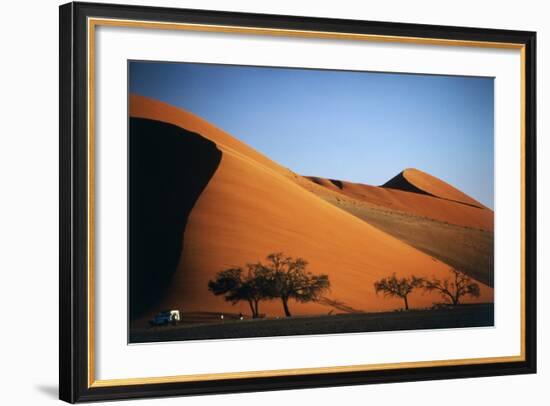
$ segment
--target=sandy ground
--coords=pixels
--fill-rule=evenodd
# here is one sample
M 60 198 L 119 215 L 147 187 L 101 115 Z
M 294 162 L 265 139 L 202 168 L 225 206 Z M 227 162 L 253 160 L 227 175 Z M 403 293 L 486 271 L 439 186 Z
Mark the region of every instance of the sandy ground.
M 288 319 L 247 319 L 243 320 L 227 319 L 223 322 L 206 319 L 200 320 L 194 317 L 191 324 L 184 322 L 176 326 L 148 327 L 140 327 L 132 329 L 130 335 L 130 341 L 134 343 L 144 342 L 231 338 L 298 335 L 407 330 L 467 327 L 488 327 L 494 325 L 493 304 L 476 304 L 433 310 L 415 310 L 404 312 L 361 313 L 295 317 Z

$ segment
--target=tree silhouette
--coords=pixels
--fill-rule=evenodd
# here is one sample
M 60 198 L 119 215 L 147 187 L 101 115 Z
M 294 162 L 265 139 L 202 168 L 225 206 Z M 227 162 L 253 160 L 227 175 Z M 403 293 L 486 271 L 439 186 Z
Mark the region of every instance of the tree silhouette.
M 267 265 L 257 264 L 262 267 L 267 280 L 267 289 L 266 293 L 272 298 L 279 298 L 283 305 L 285 316 L 290 317 L 291 313 L 288 304 L 290 298 L 302 303 L 319 300 L 322 294 L 330 288 L 330 283 L 327 275 L 315 275 L 310 272 L 306 271 L 307 261 L 302 258 L 298 258 L 294 259 L 279 252 L 267 255 Z
M 449 300 L 452 305 L 459 305 L 461 297 L 466 296 L 479 297 L 480 293 L 480 289 L 478 284 L 472 281 L 472 279 L 467 275 L 453 268 L 451 271 L 453 275 L 451 280 L 445 279 L 442 281 L 434 277 L 430 280 L 425 281 L 424 285 L 424 289 L 428 291 L 438 291 L 444 298 Z
M 409 278 L 397 278 L 394 272 L 392 276 L 384 278 L 374 283 L 374 286 L 376 293 L 383 292 L 384 296 L 399 297 L 404 300 L 405 308 L 407 310 L 409 309 L 408 296 L 412 291 L 412 290 L 423 286 L 423 279 L 415 276 L 414 275 Z
M 247 272 L 245 275 L 241 267 L 232 268 L 218 272 L 215 279 L 208 282 L 208 289 L 216 295 L 225 295 L 225 300 L 232 303 L 234 305 L 242 300 L 247 301 L 250 307 L 253 319 L 259 317 L 259 302 L 268 297 L 268 283 L 266 272 L 260 264 L 247 264 Z

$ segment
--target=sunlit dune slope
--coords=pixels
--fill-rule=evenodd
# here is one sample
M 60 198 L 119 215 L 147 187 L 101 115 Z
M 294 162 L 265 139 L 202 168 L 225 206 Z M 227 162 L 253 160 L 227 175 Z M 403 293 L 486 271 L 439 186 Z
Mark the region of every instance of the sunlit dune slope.
M 421 192 L 415 192 L 412 188 L 408 191 L 386 187 L 381 187 L 336 180 L 330 180 L 317 177 L 307 177 L 313 184 L 322 186 L 329 191 L 341 194 L 362 202 L 370 206 L 397 211 L 432 219 L 452 224 L 489 231 L 493 231 L 493 214 L 492 210 L 432 196 Z M 325 193 L 312 185 L 308 185 L 302 181 L 303 186 L 319 195 Z M 435 177 L 430 177 L 436 185 Z
M 339 208 L 348 212 L 451 266 L 462 271 L 484 283 L 493 286 L 494 262 L 493 210 L 481 208 L 432 196 L 409 184 L 407 191 L 383 187 L 378 187 L 316 177 L 309 177 L 297 180 L 308 190 Z M 392 184 L 396 184 L 395 179 L 405 173 L 415 171 L 410 169 L 401 173 L 393 179 Z M 435 185 L 437 179 L 427 175 Z
M 214 142 L 222 154 L 219 166 L 195 204 L 187 221 L 179 263 L 166 295 L 157 308 L 176 308 L 186 311 L 221 311 L 250 313 L 244 302 L 234 306 L 208 292 L 207 283 L 220 270 L 264 259 L 268 253 L 281 251 L 289 255 L 302 257 L 309 261 L 310 272 L 328 274 L 332 288 L 328 296 L 333 305 L 315 303 L 301 304 L 291 302 L 291 311 L 295 314 L 316 314 L 354 309 L 372 311 L 395 309 L 402 306 L 402 301 L 375 295 L 372 282 L 394 273 L 401 276 L 415 275 L 429 277 L 433 275 L 443 278 L 449 275 L 448 266 L 329 203 L 302 187 L 296 180 L 297 176 L 215 127 L 191 114 L 163 103 L 136 96 L 130 96 L 130 116 L 166 122 L 197 133 Z M 436 294 L 424 294 L 417 292 L 410 296 L 411 307 L 429 306 L 443 300 Z M 282 306 L 276 301 L 262 302 L 260 311 L 269 315 L 283 315 Z M 493 300 L 493 290 L 482 284 L 481 295 L 475 302 L 489 302 Z
M 384 184 L 383 187 L 407 191 L 418 192 L 448 200 L 470 205 L 481 208 L 486 208 L 482 204 L 444 181 L 417 169 L 413 168 L 406 169 Z
M 485 230 L 457 225 L 387 208 L 376 206 L 340 193 L 322 188 L 312 183 L 311 191 L 335 206 L 352 214 L 374 226 L 453 267 L 488 285 L 493 287 L 494 251 L 494 239 L 493 232 Z

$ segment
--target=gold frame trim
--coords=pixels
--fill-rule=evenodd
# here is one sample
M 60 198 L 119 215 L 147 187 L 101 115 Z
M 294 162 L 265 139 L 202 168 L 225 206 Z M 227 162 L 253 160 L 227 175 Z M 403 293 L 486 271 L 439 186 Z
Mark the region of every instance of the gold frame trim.
M 415 368 L 515 362 L 522 362 L 526 360 L 525 335 L 525 156 L 526 107 L 525 82 L 526 49 L 524 44 L 510 43 L 426 38 L 316 31 L 200 24 L 177 23 L 101 18 L 88 18 L 87 24 L 88 120 L 88 266 L 87 282 L 88 288 L 88 388 L 112 387 L 132 385 L 208 381 L 223 379 L 238 379 L 262 377 L 272 377 L 384 370 L 399 368 Z M 510 356 L 392 363 L 306 368 L 202 374 L 99 380 L 95 380 L 95 343 L 94 328 L 95 286 L 94 269 L 95 209 L 94 205 L 95 181 L 95 56 L 95 28 L 98 26 L 124 27 L 203 32 L 210 32 L 290 37 L 418 44 L 424 45 L 474 47 L 520 50 L 520 66 L 521 99 L 520 103 L 521 171 L 521 220 L 520 321 L 521 329 L 520 334 L 521 344 L 520 355 Z

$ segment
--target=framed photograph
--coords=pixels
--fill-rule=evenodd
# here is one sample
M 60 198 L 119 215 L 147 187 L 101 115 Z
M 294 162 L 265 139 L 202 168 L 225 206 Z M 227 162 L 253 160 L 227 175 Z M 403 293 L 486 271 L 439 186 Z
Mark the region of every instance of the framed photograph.
M 299 388 L 530 373 L 536 372 L 536 289 L 535 32 L 531 32 L 82 3 L 60 6 L 60 398 L 69 402 Z

